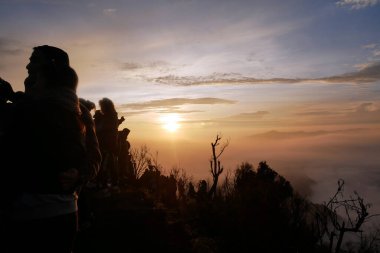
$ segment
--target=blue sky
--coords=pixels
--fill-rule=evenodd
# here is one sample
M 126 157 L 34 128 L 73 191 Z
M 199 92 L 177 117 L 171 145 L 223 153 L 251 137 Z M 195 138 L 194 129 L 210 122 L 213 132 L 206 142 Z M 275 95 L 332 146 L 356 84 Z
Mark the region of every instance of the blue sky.
M 346 178 L 353 188 L 358 187 L 372 196 L 379 190 L 380 178 L 375 169 L 380 166 L 380 159 L 376 152 L 380 150 L 380 31 L 380 0 L 284 0 L 249 1 L 195 0 L 116 1 L 0 0 L 0 76 L 13 84 L 15 90 L 23 90 L 23 81 L 27 74 L 25 67 L 34 46 L 46 44 L 60 47 L 69 53 L 72 67 L 77 70 L 80 81 L 78 92 L 80 96 L 96 102 L 103 97 L 109 97 L 116 103 L 119 113 L 127 118 L 123 126 L 131 129 L 131 142 L 135 146 L 145 143 L 153 149 L 159 150 L 162 163 L 169 169 L 173 166 L 181 166 L 197 177 L 204 177 L 208 172 L 209 145 L 218 131 L 231 140 L 229 149 L 225 151 L 225 166 L 231 169 L 244 160 L 254 163 L 265 159 L 283 174 L 310 177 L 318 183 L 314 186 L 315 196 L 326 196 L 327 183 L 333 187 L 338 177 Z M 177 131 L 166 131 L 164 120 L 169 114 L 176 118 Z M 368 175 L 370 182 L 360 175 Z M 200 157 L 194 162 L 194 156 Z
M 14 55 L 17 51 L 24 56 L 30 53 L 32 46 L 46 43 L 60 45 L 72 55 L 74 66 L 85 73 L 84 85 L 90 85 L 95 82 L 86 75 L 94 74 L 98 65 L 113 72 L 122 72 L 122 64 L 134 64 L 135 68 L 124 71 L 127 78 L 141 73 L 143 67 L 150 73 L 154 70 L 164 74 L 173 74 L 181 76 L 192 76 L 235 73 L 258 78 L 315 78 L 341 74 L 354 71 L 364 64 L 379 61 L 380 35 L 376 24 L 380 24 L 380 6 L 376 0 L 348 1 L 346 6 L 336 1 L 192 1 L 56 1 L 18 1 L 14 1 L 0 1 L 1 53 Z M 88 61 L 76 59 L 77 51 L 82 53 Z M 15 69 L 2 63 L 2 69 Z M 347 4 L 351 2 L 358 2 L 362 5 Z M 119 82 L 114 76 L 110 81 Z M 103 74 L 109 79 L 108 72 Z

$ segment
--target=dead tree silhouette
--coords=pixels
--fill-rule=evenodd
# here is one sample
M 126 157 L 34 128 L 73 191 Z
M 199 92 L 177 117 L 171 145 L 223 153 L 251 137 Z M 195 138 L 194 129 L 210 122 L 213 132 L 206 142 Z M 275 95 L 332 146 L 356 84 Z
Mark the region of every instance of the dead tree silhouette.
M 317 214 L 317 223 L 319 228 L 321 238 L 325 235 L 327 235 L 329 239 L 329 252 L 334 252 L 336 253 L 340 252 L 343 239 L 346 232 L 357 233 L 363 232 L 361 228 L 363 224 L 371 218 L 378 215 L 370 215 L 368 211 L 370 204 L 366 203 L 362 197 L 354 190 L 354 196 L 352 196 L 345 198 L 343 194 L 344 188 L 344 180 L 340 179 L 338 181 L 338 189 L 332 198 L 324 206 L 323 213 Z M 335 250 L 333 251 L 335 237 L 338 238 L 335 245 Z M 329 226 L 330 223 L 333 226 Z
M 145 145 L 143 145 L 138 148 L 132 148 L 131 151 L 131 157 L 133 168 L 133 172 L 134 180 L 138 180 L 143 174 L 148 167 L 151 161 L 149 153 L 149 148 Z
M 222 138 L 221 134 L 217 134 L 214 142 L 211 143 L 212 151 L 212 156 L 210 160 L 210 171 L 213 177 L 213 184 L 210 189 L 208 193 L 208 196 L 212 198 L 213 197 L 215 197 L 216 193 L 217 185 L 219 177 L 223 171 L 224 169 L 219 159 L 228 145 L 229 145 L 229 140 L 228 140 L 220 146 L 219 150 L 217 152 L 217 146 L 219 146 Z

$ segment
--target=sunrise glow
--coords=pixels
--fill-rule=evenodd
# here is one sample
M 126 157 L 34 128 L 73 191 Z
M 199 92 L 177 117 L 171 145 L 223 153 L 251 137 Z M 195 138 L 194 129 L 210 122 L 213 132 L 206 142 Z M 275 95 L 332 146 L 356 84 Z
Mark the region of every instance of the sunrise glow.
M 229 139 L 230 144 L 221 158 L 225 173 L 245 161 L 255 164 L 265 159 L 276 171 L 290 179 L 295 188 L 307 189 L 314 200 L 321 202 L 333 191 L 338 178 L 344 178 L 348 186 L 362 192 L 367 192 L 375 213 L 380 213 L 380 172 L 380 0 L 308 0 L 283 1 L 211 0 L 104 1 L 96 0 L 68 1 L 48 0 L 0 0 L 0 77 L 11 83 L 15 91 L 24 91 L 24 79 L 28 74 L 25 67 L 34 47 L 47 44 L 61 48 L 69 54 L 70 64 L 79 76 L 78 96 L 96 103 L 105 96 L 114 102 L 119 117 L 124 116 L 126 120 L 118 127 L 131 129 L 128 139 L 133 149 L 146 144 L 152 152 L 159 151 L 159 163 L 168 171 L 175 166 L 183 168 L 194 180 L 212 177 L 209 169 L 210 145 L 218 132 L 223 135 L 222 141 Z
M 163 128 L 169 132 L 175 132 L 180 128 L 180 124 L 179 123 L 180 119 L 178 115 L 176 114 L 169 114 L 160 117 L 160 121 L 162 125 Z

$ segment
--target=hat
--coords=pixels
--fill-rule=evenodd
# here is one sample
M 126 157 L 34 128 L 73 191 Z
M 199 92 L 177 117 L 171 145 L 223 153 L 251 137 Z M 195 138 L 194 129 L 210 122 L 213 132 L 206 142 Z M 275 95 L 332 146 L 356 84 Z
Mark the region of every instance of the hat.
M 34 50 L 37 51 L 37 50 L 43 53 L 44 56 L 49 60 L 55 63 L 56 64 L 65 66 L 69 66 L 69 57 L 67 53 L 63 50 L 59 48 L 47 45 L 44 45 L 40 46 L 34 47 Z

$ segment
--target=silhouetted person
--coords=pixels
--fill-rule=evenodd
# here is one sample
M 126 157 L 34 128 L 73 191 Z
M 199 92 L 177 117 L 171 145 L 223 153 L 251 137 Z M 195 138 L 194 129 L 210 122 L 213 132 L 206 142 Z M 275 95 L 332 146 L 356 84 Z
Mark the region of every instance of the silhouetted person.
M 85 138 L 86 154 L 89 166 L 91 167 L 89 170 L 96 173 L 99 171 L 102 159 L 99 145 L 98 138 L 96 134 L 95 123 L 93 118 L 91 114 L 91 111 L 96 108 L 95 104 L 91 101 L 80 98 L 79 102 L 81 113 L 81 121 L 85 124 L 86 130 Z M 95 175 L 88 178 L 90 179 L 94 179 Z
M 82 119 L 86 126 L 86 145 L 88 152 L 96 146 L 96 152 L 89 152 L 88 157 L 89 160 L 93 160 L 97 162 L 97 170 L 99 170 L 101 161 L 100 151 L 95 129 L 95 124 L 91 114 L 92 110 L 96 109 L 96 105 L 91 101 L 83 98 L 79 98 L 80 108 L 82 112 L 87 112 L 82 114 Z M 94 215 L 91 200 L 91 192 L 90 185 L 94 184 L 95 177 L 90 180 L 84 185 L 79 193 L 78 200 L 78 208 L 79 226 L 79 230 L 82 231 L 88 229 L 91 225 L 94 219 Z
M 10 84 L 4 80 L 0 78 L 0 158 L 5 157 L 4 150 L 6 148 L 4 144 L 4 140 L 6 131 L 6 124 L 9 120 L 9 117 L 12 109 L 12 105 L 10 102 L 12 99 L 14 92 Z M 3 170 L 10 170 L 6 166 L 6 162 L 4 159 L 0 159 L 0 166 L 2 170 L 2 177 L 0 179 L 0 228 L 4 227 L 3 223 L 5 218 L 3 217 L 5 209 L 9 203 L 9 197 L 6 191 L 9 185 L 9 179 L 7 178 L 7 174 Z
M 128 140 L 128 136 L 130 132 L 131 131 L 127 128 L 123 128 L 119 133 L 118 140 L 119 144 L 118 159 L 119 169 L 118 167 L 119 174 L 119 178 L 124 184 L 132 183 L 134 178 L 132 158 L 131 156 L 130 149 L 131 146 L 129 141 Z
M 101 169 L 99 175 L 99 183 L 102 187 L 106 187 L 108 183 L 114 184 L 114 186 L 118 184 L 117 171 L 117 163 L 118 141 L 118 131 L 119 121 L 117 113 L 114 104 L 109 98 L 104 98 L 99 101 L 100 111 L 98 109 L 95 113 L 94 118 L 96 129 L 96 131 L 99 142 L 100 149 L 102 153 L 102 162 Z
M 15 102 L 19 100 L 24 95 L 20 92 L 14 92 L 12 87 L 10 83 L 0 78 L 0 142 L 4 132 L 4 127 L 6 126 L 6 122 L 8 121 L 7 117 L 9 116 L 12 110 L 13 106 L 13 102 Z
M 60 49 L 46 45 L 34 48 L 27 69 L 29 74 L 25 81 L 25 96 L 15 105 L 5 131 L 5 143 L 6 149 L 2 149 L 5 154 L 9 183 L 10 207 L 8 211 L 9 225 L 6 230 L 9 236 L 7 252 L 71 252 L 77 229 L 77 194 L 83 183 L 95 176 L 100 162 L 100 154 L 96 147 L 97 139 L 87 140 L 85 133 L 95 131 L 87 128 L 90 122 L 85 122 L 84 117 L 92 122 L 92 116 L 85 111 L 81 111 L 76 93 L 78 78 L 75 70 L 70 67 L 67 53 Z M 87 151 L 86 144 L 90 142 L 94 144 L 93 153 Z
M 91 112 L 92 110 L 96 109 L 96 107 L 95 103 L 89 100 L 87 100 L 83 98 L 79 98 L 80 105 L 86 107 L 87 110 Z
M 5 123 L 7 120 L 8 115 L 10 110 L 10 105 L 7 101 L 11 101 L 14 94 L 14 92 L 10 84 L 4 80 L 0 78 L 0 139 L 2 135 L 3 135 Z
M 14 100 L 12 99 L 15 93 L 13 90 L 12 86 L 6 81 L 1 78 L 0 79 L 0 101 L 1 105 L 2 105 L 8 102 Z

